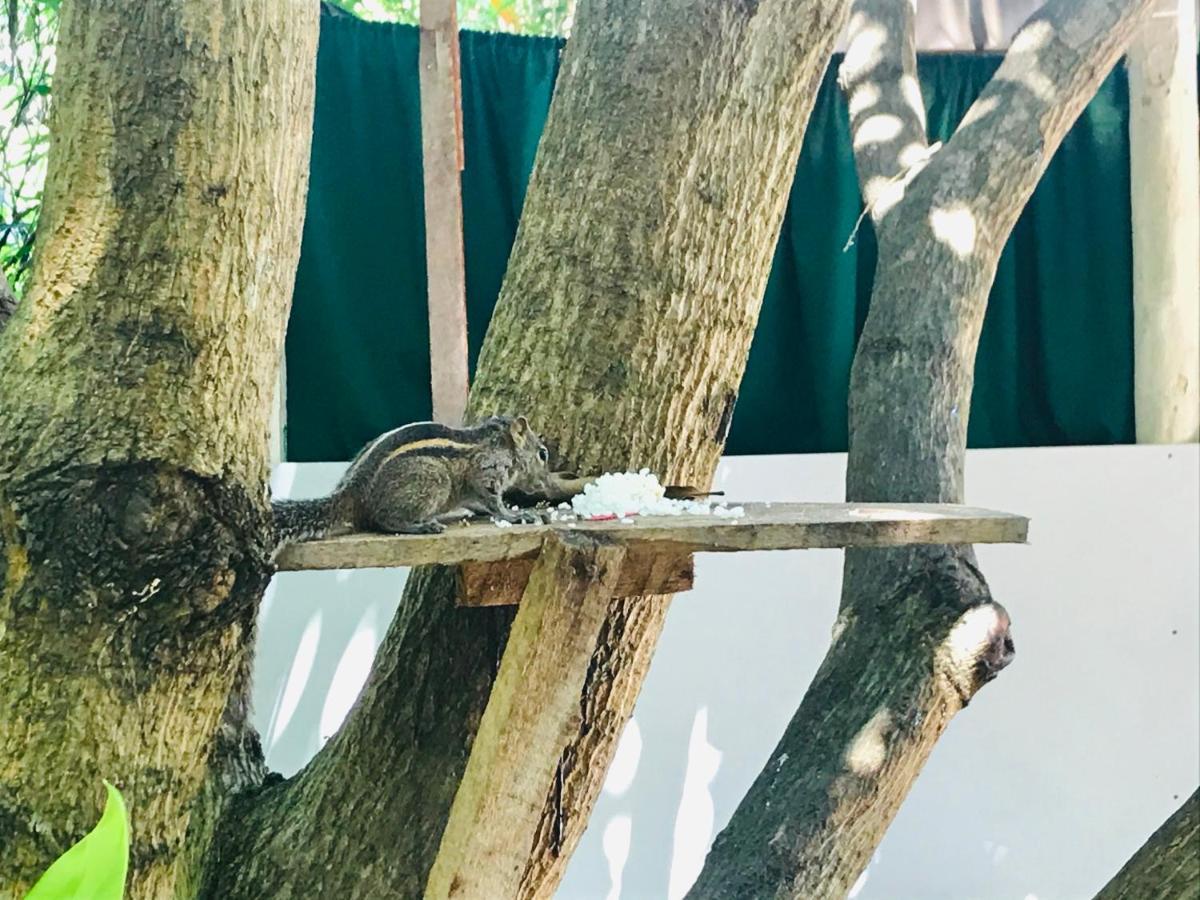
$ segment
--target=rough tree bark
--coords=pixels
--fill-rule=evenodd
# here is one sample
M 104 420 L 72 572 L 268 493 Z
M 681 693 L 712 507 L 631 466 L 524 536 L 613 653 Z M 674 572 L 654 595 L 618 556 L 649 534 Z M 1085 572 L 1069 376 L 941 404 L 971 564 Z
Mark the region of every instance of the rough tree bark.
M 1200 897 L 1200 790 L 1197 790 L 1171 815 L 1097 895 L 1096 900 L 1122 900 L 1127 897 L 1142 900 L 1195 900 Z
M 841 73 L 850 108 L 853 143 L 863 194 L 878 236 L 879 255 L 871 307 L 851 370 L 848 501 L 961 502 L 968 413 L 977 340 L 999 255 L 1019 214 L 1064 135 L 1123 51 L 1150 5 L 1148 0 L 1053 0 L 1025 25 L 1002 65 L 944 148 L 929 148 L 915 64 L 911 5 L 903 0 L 858 0 L 852 12 L 848 53 Z M 970 547 L 945 546 L 894 550 L 847 550 L 840 613 L 827 657 L 768 763 L 714 845 L 691 897 L 843 897 L 859 876 L 948 721 L 1012 658 L 1008 614 L 992 597 Z
M 6 277 L 2 271 L 0 271 L 0 333 L 3 332 L 16 307 L 16 297 L 10 286 Z
M 582 471 L 648 466 L 669 482 L 708 485 L 725 441 L 807 118 L 848 6 L 843 0 L 776 0 L 716 5 L 698 0 L 585 0 L 567 47 L 503 289 L 483 350 L 469 412 L 476 417 L 496 411 L 523 412 L 548 437 L 560 464 Z M 231 816 L 211 872 L 207 896 L 230 898 L 337 896 L 421 896 L 497 667 L 513 613 L 503 609 L 455 609 L 451 571 L 415 570 L 363 694 L 341 730 L 302 773 L 253 797 Z M 669 598 L 650 597 L 613 603 L 580 701 L 583 724 L 547 791 L 545 823 L 531 850 L 522 893 L 531 897 L 551 894 L 582 831 L 655 646 Z
M 317 6 L 300 0 L 169 0 L 141 5 L 115 0 L 76 0 L 62 7 L 48 177 L 32 285 L 0 341 L 0 824 L 0 898 L 19 897 L 53 859 L 97 821 L 106 777 L 122 787 L 132 814 L 130 898 L 173 897 L 184 839 L 231 687 L 245 677 L 256 611 L 267 573 L 266 431 L 304 217 L 314 80 Z

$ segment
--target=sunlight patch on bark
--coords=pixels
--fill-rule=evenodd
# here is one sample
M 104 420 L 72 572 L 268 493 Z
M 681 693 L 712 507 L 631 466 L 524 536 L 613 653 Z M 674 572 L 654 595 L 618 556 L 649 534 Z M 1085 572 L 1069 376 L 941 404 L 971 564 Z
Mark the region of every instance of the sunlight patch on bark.
M 862 728 L 851 743 L 846 753 L 845 762 L 850 771 L 861 777 L 868 778 L 877 774 L 885 763 L 887 749 L 886 738 L 892 727 L 892 718 L 888 708 L 880 708 Z
M 879 88 L 873 83 L 867 82 L 857 87 L 848 101 L 848 109 L 851 119 L 857 118 L 861 114 L 878 103 L 881 96 Z
M 880 114 L 872 116 L 865 120 L 855 132 L 853 146 L 857 150 L 873 144 L 880 144 L 894 139 L 902 131 L 903 123 L 899 117 L 891 114 Z
M 864 196 L 875 217 L 881 219 L 903 199 L 905 185 L 903 181 L 880 177 L 870 179 L 864 190 Z
M 1021 84 L 1043 103 L 1052 103 L 1057 93 L 1057 88 L 1053 79 L 1044 73 L 1040 64 L 1039 54 L 1054 38 L 1054 29 L 1048 21 L 1037 21 L 1019 32 L 1013 40 L 1004 64 L 995 76 L 996 80 Z
M 914 74 L 906 73 L 900 77 L 900 86 L 901 92 L 906 102 L 910 107 L 917 118 L 924 133 L 926 129 L 926 112 L 919 83 Z
M 991 604 L 982 604 L 965 611 L 947 637 L 944 645 L 949 655 L 949 661 L 956 669 L 963 670 L 974 666 L 976 659 L 993 641 L 997 633 L 1004 630 L 1007 623 L 999 608 Z
M 996 110 L 1000 100 L 994 96 L 977 100 L 969 109 L 960 122 L 959 131 L 986 117 Z
M 888 30 L 880 25 L 868 25 L 859 30 L 855 27 L 858 23 L 852 20 L 850 34 L 856 34 L 847 49 L 843 65 L 850 71 L 862 71 L 873 67 L 878 64 L 882 56 L 882 51 L 888 40 Z
M 971 210 L 964 206 L 934 208 L 930 213 L 929 220 L 935 239 L 946 246 L 960 258 L 968 258 L 975 249 L 977 230 L 976 219 Z

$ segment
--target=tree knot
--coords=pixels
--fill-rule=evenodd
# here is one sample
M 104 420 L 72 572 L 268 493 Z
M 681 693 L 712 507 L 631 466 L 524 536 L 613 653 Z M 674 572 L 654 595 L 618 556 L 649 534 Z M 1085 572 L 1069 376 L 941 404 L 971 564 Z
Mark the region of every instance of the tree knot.
M 953 626 L 939 649 L 938 658 L 939 666 L 964 707 L 983 686 L 995 678 L 1015 658 L 1015 647 L 1010 630 L 1011 621 L 1005 608 L 993 600 L 968 608 Z

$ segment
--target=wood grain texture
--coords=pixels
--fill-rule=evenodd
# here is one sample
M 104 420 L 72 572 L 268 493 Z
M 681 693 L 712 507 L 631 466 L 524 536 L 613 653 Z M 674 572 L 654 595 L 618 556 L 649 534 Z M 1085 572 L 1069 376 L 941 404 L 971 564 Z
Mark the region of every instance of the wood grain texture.
M 1200 263 L 1200 120 L 1196 64 L 1197 9 L 1195 0 L 1155 0 L 1154 12 L 1131 44 L 1128 52 L 1130 187 L 1133 253 L 1134 407 L 1138 443 L 1179 443 L 1200 441 Z
M 459 46 L 455 0 L 421 0 L 419 54 L 421 121 L 432 402 L 434 420 L 453 426 L 461 426 L 469 392 L 468 347 L 461 178 L 464 163 L 461 116 Z
M 629 547 L 630 551 L 675 554 L 818 548 L 903 546 L 912 544 L 1021 543 L 1027 538 L 1028 519 L 1007 513 L 945 504 L 789 504 L 744 504 L 746 516 L 734 519 L 711 516 L 645 517 L 626 524 L 614 521 L 499 527 L 489 523 L 463 525 L 439 535 L 388 535 L 362 534 L 294 544 L 279 553 L 279 570 L 374 568 L 517 559 L 537 553 L 548 534 L 573 532 L 607 539 Z
M 424 895 L 429 900 L 502 900 L 516 895 L 544 805 L 546 786 L 551 782 L 561 754 L 579 726 L 579 699 L 599 632 L 607 613 L 625 554 L 623 547 L 583 534 L 557 534 L 547 539 L 535 565 L 511 630 L 496 679 L 457 792 Z
M 515 605 L 520 602 L 535 564 L 535 558 L 529 557 L 488 563 L 468 562 L 459 566 L 459 605 L 473 607 Z M 626 557 L 613 592 L 613 597 L 630 597 L 688 591 L 694 584 L 694 561 L 692 556 L 639 551 L 635 545 Z

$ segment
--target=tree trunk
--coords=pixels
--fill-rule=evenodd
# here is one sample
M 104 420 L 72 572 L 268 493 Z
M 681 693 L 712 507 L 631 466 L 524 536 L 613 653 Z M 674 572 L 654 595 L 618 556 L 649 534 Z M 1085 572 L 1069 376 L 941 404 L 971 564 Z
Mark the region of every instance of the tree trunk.
M 851 370 L 848 501 L 961 502 L 968 414 L 977 341 L 998 259 L 1014 223 L 1063 136 L 1128 44 L 1150 0 L 1053 0 L 1017 35 L 1001 68 L 943 149 L 928 148 L 915 64 L 910 4 L 886 0 L 857 0 L 842 78 L 849 100 L 854 147 L 863 192 L 878 235 L 879 255 L 871 307 Z M 828 655 L 769 762 L 713 845 L 691 897 L 843 897 L 857 880 L 947 723 L 1012 657 L 1008 615 L 992 598 L 970 547 L 847 550 L 840 612 Z
M 1127 897 L 1142 900 L 1195 900 L 1200 897 L 1200 790 L 1196 790 L 1158 829 L 1098 894 L 1095 900 L 1122 900 Z
M 585 0 L 568 44 L 503 289 L 483 350 L 469 412 L 476 417 L 496 411 L 526 414 L 551 443 L 560 466 L 586 471 L 649 467 L 667 482 L 707 485 L 724 445 L 807 120 L 847 6 L 842 0 L 776 0 L 715 6 L 698 0 Z M 413 572 L 368 684 L 342 729 L 301 774 L 246 803 L 221 840 L 208 897 L 421 896 L 492 684 L 513 614 L 507 609 L 455 609 L 452 571 L 429 568 Z M 546 813 L 520 890 L 523 896 L 549 896 L 581 834 L 653 653 L 669 597 L 616 600 L 604 624 L 581 700 L 582 724 L 546 791 Z
M 132 834 L 129 898 L 173 897 L 185 836 L 231 687 L 245 675 L 259 598 L 267 577 L 266 430 L 299 246 L 307 182 L 317 27 L 317 5 L 297 0 L 170 0 L 142 5 L 113 0 L 75 0 L 62 8 L 48 172 L 32 285 L 0 343 L 0 766 L 0 898 L 17 897 L 99 818 L 103 777 L 118 783 L 130 807 Z
M 4 273 L 0 270 L 0 334 L 2 334 L 16 307 L 16 298 L 10 286 Z

